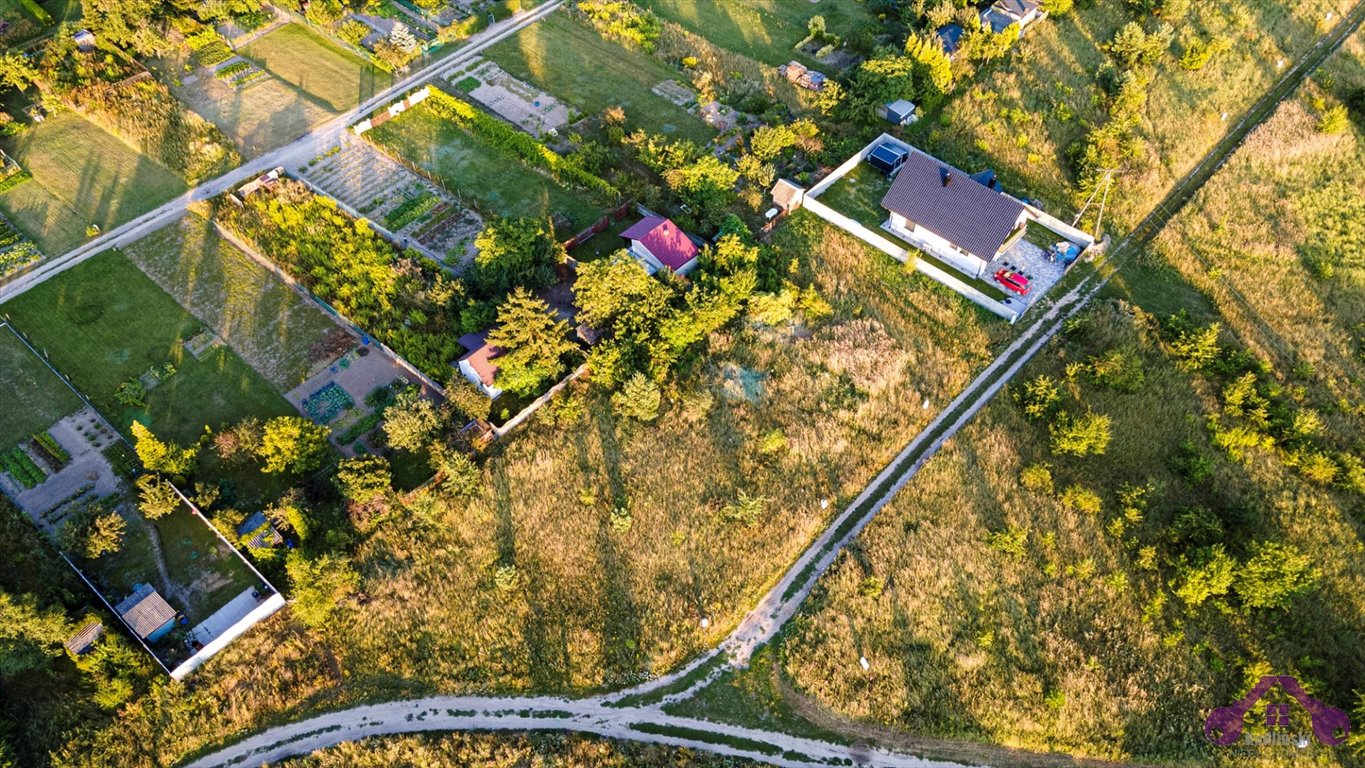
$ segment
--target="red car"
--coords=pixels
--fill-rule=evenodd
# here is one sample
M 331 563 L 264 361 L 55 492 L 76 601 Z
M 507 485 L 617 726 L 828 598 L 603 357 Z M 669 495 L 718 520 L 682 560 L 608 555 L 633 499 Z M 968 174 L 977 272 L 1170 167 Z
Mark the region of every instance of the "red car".
M 994 275 L 995 280 L 1001 284 L 1007 289 L 1021 296 L 1027 295 L 1030 289 L 1028 278 L 1018 273 L 1005 269 L 1000 269 Z

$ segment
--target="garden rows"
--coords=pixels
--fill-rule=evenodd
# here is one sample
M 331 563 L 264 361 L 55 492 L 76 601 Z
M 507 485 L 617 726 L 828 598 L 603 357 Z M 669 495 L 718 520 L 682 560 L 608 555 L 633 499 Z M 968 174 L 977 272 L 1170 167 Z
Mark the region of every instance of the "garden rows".
M 248 61 L 238 58 L 214 71 L 214 77 L 235 90 L 239 90 L 265 77 L 266 73 L 263 69 Z
M 42 254 L 34 244 L 5 218 L 0 215 L 0 277 L 22 268 L 33 262 L 42 258 Z
M 450 195 L 363 142 L 347 138 L 339 148 L 310 162 L 300 172 L 307 180 L 391 232 L 411 238 L 437 254 L 450 254 L 480 230 L 481 222 L 476 214 L 464 208 Z

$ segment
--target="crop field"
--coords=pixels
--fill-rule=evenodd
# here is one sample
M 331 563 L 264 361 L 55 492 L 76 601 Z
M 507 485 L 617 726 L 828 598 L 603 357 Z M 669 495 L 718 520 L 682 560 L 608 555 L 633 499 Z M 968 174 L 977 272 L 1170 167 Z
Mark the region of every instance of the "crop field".
M 681 75 L 643 53 L 627 49 L 617 43 L 603 39 L 599 34 L 563 13 L 555 13 L 487 49 L 483 54 L 515 77 L 540 88 L 585 114 L 599 114 L 608 107 L 618 105 L 624 107 L 628 129 L 642 128 L 650 132 L 685 137 L 704 144 L 716 133 L 700 119 L 650 90 L 662 81 L 680 79 Z
M 787 0 L 644 0 L 639 4 L 652 10 L 661 18 L 675 23 L 723 48 L 750 56 L 765 63 L 775 66 L 806 57 L 799 55 L 794 47 L 807 36 L 807 23 L 815 15 L 824 16 L 829 33 L 845 37 L 861 26 L 875 23 L 865 4 L 852 0 L 826 0 L 816 3 L 791 2 Z
M 174 173 L 83 118 L 67 111 L 53 116 L 4 144 L 4 149 L 33 175 L 33 179 L 0 194 L 0 209 L 49 256 L 59 255 L 84 241 L 87 225 L 95 224 L 105 231 L 142 214 L 185 191 L 186 185 Z
M 301 25 L 287 24 L 250 43 L 239 52 L 243 57 L 257 64 L 277 78 L 295 87 L 303 97 L 316 106 L 337 113 L 350 109 L 392 83 L 391 75 L 368 62 L 323 40 Z M 256 89 L 252 88 L 242 92 L 242 98 Z M 286 115 L 290 108 L 286 100 Z
M 127 430 L 134 418 L 143 419 L 158 436 L 181 442 L 197 440 L 206 425 L 217 427 L 253 415 L 263 417 L 295 413 L 278 391 L 227 347 L 212 348 L 200 360 L 185 351 L 181 342 L 194 336 L 204 326 L 119 252 L 106 252 L 66 271 L 0 306 L 35 345 L 49 354 L 55 368 L 62 371 L 120 429 Z M 146 409 L 119 403 L 114 397 L 120 385 L 151 370 L 162 370 L 168 362 L 176 372 L 146 392 Z
M 194 81 L 171 86 L 174 93 L 191 109 L 219 128 L 235 145 L 244 157 L 252 158 L 295 139 L 335 115 L 339 110 L 319 101 L 279 77 L 267 75 L 257 78 L 244 88 L 236 89 L 204 70 L 196 73 Z
M 183 306 L 213 329 L 234 351 L 280 391 L 287 391 L 301 383 L 334 345 L 327 344 L 330 338 L 347 335 L 317 306 L 308 301 L 242 251 L 221 238 L 208 221 L 194 214 L 189 215 L 127 247 L 124 254 L 137 266 Z
M 440 117 L 427 104 L 418 104 L 401 115 L 366 132 L 365 137 L 390 153 L 404 158 L 436 176 L 463 201 L 472 201 L 481 214 L 511 217 L 548 217 L 559 213 L 571 221 L 570 232 L 576 232 L 602 216 L 602 206 L 591 203 L 587 195 L 566 189 L 554 180 L 526 167 L 458 126 Z
M 9 327 L 0 327 L 0 390 L 5 393 L 6 404 L 0 413 L 0 450 L 6 450 L 29 436 L 46 429 L 55 421 L 81 407 L 81 401 L 71 389 L 36 358 L 33 353 Z
M 961 167 L 993 167 L 1011 194 L 1040 199 L 1051 213 L 1067 219 L 1081 201 L 1072 199 L 1072 172 L 1067 150 L 1085 139 L 1086 125 L 1104 121 L 1105 100 L 1094 76 L 1110 58 L 1103 48 L 1133 16 L 1122 3 L 1079 4 L 1071 13 L 1030 27 L 1015 52 L 954 95 L 940 120 L 923 121 L 913 129 L 913 142 Z M 1134 223 L 1223 136 L 1227 129 L 1319 36 L 1336 23 L 1350 4 L 1341 0 L 1278 1 L 1250 0 L 1235 7 L 1198 3 L 1179 25 L 1173 49 L 1158 60 L 1139 134 L 1145 141 L 1138 170 L 1120 177 L 1105 218 L 1121 228 Z M 1195 72 L 1183 69 L 1178 61 L 1193 42 L 1223 38 L 1232 46 Z

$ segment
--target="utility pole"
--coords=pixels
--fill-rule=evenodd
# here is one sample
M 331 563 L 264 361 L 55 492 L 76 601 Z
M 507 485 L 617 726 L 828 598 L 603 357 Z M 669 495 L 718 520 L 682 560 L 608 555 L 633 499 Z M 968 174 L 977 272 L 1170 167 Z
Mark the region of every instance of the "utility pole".
M 1104 174 L 1102 196 L 1100 185 L 1096 185 L 1090 196 L 1076 215 L 1073 221 L 1073 226 L 1077 225 L 1097 196 L 1101 196 L 1095 228 L 1095 236 L 1097 240 L 1102 235 L 1100 231 L 1105 207 L 1114 176 L 1123 172 L 1118 168 L 1110 168 L 1108 169 L 1100 169 L 1099 173 Z

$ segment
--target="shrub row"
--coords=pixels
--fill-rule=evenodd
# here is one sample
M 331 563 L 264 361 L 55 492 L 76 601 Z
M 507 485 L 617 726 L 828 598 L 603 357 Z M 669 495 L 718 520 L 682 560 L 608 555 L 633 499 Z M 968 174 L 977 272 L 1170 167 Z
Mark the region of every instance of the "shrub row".
M 444 92 L 433 90 L 426 102 L 437 115 L 458 125 L 484 140 L 497 149 L 520 159 L 530 165 L 544 170 L 563 183 L 575 185 L 614 200 L 619 198 L 619 191 L 607 181 L 583 169 L 574 158 L 561 156 L 528 134 Z
M 31 173 L 26 170 L 21 170 L 0 181 L 0 193 L 7 192 L 22 183 L 31 179 L 32 177 Z

